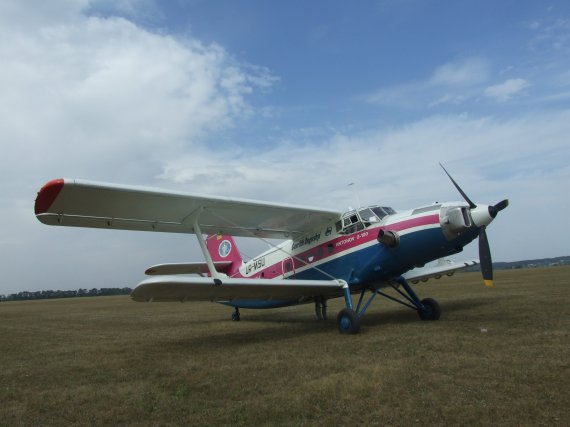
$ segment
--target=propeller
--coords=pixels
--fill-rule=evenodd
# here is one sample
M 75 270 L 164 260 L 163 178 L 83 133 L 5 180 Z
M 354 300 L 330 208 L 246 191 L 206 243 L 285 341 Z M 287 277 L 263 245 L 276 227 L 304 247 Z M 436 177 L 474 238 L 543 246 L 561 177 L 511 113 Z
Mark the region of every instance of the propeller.
M 439 163 L 458 191 L 469 205 L 474 221 L 477 219 L 481 221 L 479 233 L 479 251 L 480 265 L 484 283 L 488 287 L 493 287 L 493 272 L 492 259 L 488 240 L 486 232 L 486 225 L 494 219 L 500 211 L 504 210 L 509 204 L 509 200 L 505 199 L 494 205 L 486 207 L 486 213 L 484 207 L 478 208 L 476 204 L 472 201 L 469 198 L 444 167 L 441 163 Z

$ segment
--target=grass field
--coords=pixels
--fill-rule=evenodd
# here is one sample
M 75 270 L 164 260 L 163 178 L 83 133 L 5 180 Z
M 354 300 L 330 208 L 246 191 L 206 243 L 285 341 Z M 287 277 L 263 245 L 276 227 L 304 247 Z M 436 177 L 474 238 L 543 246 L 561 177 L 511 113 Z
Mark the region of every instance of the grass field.
M 349 424 L 372 425 L 570 425 L 570 267 L 495 272 L 495 289 L 485 289 L 479 274 L 469 273 L 415 286 L 421 297 L 435 297 L 442 305 L 442 316 L 439 322 L 421 322 L 413 311 L 379 298 L 364 316 L 359 336 L 339 335 L 335 319 L 343 301 L 330 301 L 330 321 L 316 322 L 312 305 L 265 311 L 242 310 L 242 322 L 231 322 L 231 308 L 209 303 L 161 304 L 134 303 L 127 297 L 108 297 L 0 303 L 0 425 L 199 425 L 212 424 L 231 425 L 332 425 Z

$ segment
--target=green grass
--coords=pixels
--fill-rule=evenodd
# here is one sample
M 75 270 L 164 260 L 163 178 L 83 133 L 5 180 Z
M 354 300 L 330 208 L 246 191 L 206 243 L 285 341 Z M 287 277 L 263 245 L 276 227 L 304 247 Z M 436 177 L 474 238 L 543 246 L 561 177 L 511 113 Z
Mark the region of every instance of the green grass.
M 330 301 L 330 321 L 316 322 L 312 305 L 265 311 L 242 310 L 242 322 L 231 322 L 231 308 L 209 303 L 161 304 L 134 303 L 127 297 L 108 297 L 0 303 L 0 425 L 127 425 L 235 424 L 242 425 L 330 425 L 347 424 L 376 425 L 567 425 L 570 414 L 570 268 L 497 271 L 493 290 L 484 287 L 479 274 L 469 273 L 414 287 L 421 297 L 435 297 L 442 306 L 442 319 L 437 322 L 421 322 L 413 311 L 379 298 L 364 316 L 360 335 L 348 336 L 338 334 L 335 319 L 343 300 Z

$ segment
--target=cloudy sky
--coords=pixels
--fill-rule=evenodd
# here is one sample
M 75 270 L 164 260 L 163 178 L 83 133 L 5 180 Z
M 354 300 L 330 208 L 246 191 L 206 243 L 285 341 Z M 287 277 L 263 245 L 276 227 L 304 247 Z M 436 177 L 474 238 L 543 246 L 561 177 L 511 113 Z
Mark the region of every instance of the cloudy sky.
M 155 263 L 201 259 L 194 236 L 47 227 L 36 221 L 32 208 L 37 191 L 47 181 L 61 176 L 343 209 L 356 203 L 349 183 L 355 182 L 362 204 L 377 203 L 404 209 L 443 200 L 461 200 L 437 163 L 443 162 L 473 201 L 492 204 L 508 197 L 512 204 L 492 225 L 488 232 L 495 262 L 570 255 L 569 200 L 570 162 L 570 4 L 566 1 L 443 1 L 415 0 L 266 2 L 259 0 L 236 1 L 80 0 L 3 0 L 0 4 L 0 187 L 1 191 L 0 260 L 3 272 L 0 295 L 25 290 L 133 286 L 144 278 L 143 269 Z M 257 242 L 241 241 L 247 256 L 265 248 Z M 461 257 L 477 258 L 475 243 Z

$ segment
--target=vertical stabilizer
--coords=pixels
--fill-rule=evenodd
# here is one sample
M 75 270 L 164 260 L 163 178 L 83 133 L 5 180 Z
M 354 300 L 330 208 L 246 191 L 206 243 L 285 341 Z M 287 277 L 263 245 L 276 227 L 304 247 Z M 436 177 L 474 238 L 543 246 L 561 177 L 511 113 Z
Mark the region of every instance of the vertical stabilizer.
M 231 277 L 238 273 L 239 269 L 242 264 L 242 258 L 235 242 L 232 236 L 216 235 L 207 236 L 206 243 L 208 251 L 214 263 L 218 261 L 227 262 L 232 262 L 229 266 L 220 271 Z

